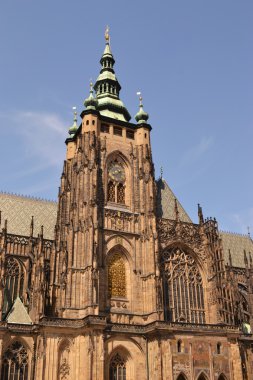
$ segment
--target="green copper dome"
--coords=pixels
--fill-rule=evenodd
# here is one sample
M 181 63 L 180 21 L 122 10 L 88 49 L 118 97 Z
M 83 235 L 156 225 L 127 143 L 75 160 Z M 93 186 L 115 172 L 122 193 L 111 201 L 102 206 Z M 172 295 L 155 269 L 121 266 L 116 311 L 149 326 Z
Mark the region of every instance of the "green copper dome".
M 117 79 L 113 68 L 115 61 L 112 54 L 110 45 L 109 40 L 110 38 L 107 32 L 106 43 L 104 52 L 100 61 L 102 67 L 99 75 L 94 86 L 94 90 L 96 91 L 96 96 L 98 103 L 97 109 L 100 113 L 102 115 L 112 118 L 124 121 L 128 121 L 132 118 L 127 109 L 119 97 L 121 87 Z
M 138 113 L 135 116 L 135 118 L 138 124 L 147 123 L 148 118 L 149 120 L 149 114 L 144 111 L 142 102 L 142 98 L 140 95 L 140 100 L 139 109 Z
M 93 92 L 93 85 L 91 81 L 90 84 L 90 93 L 89 97 L 85 99 L 84 104 L 87 109 L 91 109 L 96 110 L 98 105 L 98 101 L 95 97 L 94 99 Z
M 77 116 L 76 107 L 73 107 L 74 113 L 74 117 L 72 126 L 69 128 L 69 132 L 70 138 L 74 137 L 75 134 L 78 128 L 77 123 Z

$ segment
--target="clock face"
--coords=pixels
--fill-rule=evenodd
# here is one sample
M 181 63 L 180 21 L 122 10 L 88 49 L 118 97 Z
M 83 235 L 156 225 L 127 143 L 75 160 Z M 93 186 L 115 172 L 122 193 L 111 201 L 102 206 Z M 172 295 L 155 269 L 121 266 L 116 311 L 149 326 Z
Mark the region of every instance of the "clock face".
M 115 181 L 120 182 L 124 182 L 125 180 L 125 174 L 124 170 L 121 165 L 120 165 L 116 163 L 112 165 L 109 170 L 109 177 Z

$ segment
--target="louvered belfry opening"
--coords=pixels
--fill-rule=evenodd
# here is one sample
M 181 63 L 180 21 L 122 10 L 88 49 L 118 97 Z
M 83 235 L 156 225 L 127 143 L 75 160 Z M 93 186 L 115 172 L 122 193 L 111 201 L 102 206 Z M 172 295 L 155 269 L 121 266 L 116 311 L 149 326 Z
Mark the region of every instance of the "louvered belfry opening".
M 23 345 L 19 341 L 14 341 L 5 352 L 3 357 L 1 375 L 1 380 L 11 380 L 15 379 L 22 380 L 28 380 L 28 355 L 27 351 Z
M 165 316 L 168 321 L 195 323 L 205 323 L 205 315 L 204 298 L 203 283 L 201 274 L 197 264 L 192 256 L 183 249 L 178 247 L 165 249 L 162 254 L 162 259 L 164 290 Z

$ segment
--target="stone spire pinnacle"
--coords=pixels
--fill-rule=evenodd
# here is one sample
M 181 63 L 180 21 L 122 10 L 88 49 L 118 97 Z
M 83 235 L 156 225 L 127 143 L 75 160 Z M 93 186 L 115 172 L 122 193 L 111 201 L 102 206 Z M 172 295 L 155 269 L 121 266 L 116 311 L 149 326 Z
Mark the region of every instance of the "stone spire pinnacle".
M 114 65 L 115 61 L 111 51 L 109 31 L 109 27 L 107 27 L 105 34 L 106 45 L 103 54 L 101 58 L 100 63 L 102 67 L 99 75 L 94 86 L 94 89 L 96 93 L 96 97 L 98 101 L 98 106 L 97 108 L 101 115 L 120 120 L 125 121 L 129 121 L 131 117 L 128 111 L 119 97 L 121 87 L 116 77 L 114 70 Z

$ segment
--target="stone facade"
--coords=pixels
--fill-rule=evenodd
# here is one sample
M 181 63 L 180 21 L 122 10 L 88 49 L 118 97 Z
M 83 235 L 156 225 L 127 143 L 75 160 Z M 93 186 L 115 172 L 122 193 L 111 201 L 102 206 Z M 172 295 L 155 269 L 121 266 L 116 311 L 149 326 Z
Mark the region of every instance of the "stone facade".
M 142 103 L 136 116 L 137 124 L 130 123 L 128 111 L 119 99 L 120 86 L 114 74 L 114 61 L 108 40 L 101 61 L 102 69 L 95 85 L 96 99 L 92 93 L 85 102 L 86 110 L 81 113 L 82 122 L 79 128 L 75 122 L 66 141 L 67 151 L 61 178 L 56 219 L 50 233 L 54 238 L 48 239 L 44 232 L 51 226 L 48 218 L 35 238 L 35 219 L 31 219 L 30 232 L 25 236 L 18 232 L 10 234 L 7 219 L 0 234 L 0 297 L 1 319 L 0 325 L 1 379 L 71 380 L 134 380 L 140 378 L 148 380 L 235 380 L 251 379 L 253 358 L 251 329 L 253 312 L 252 284 L 253 264 L 248 248 L 253 246 L 250 237 L 242 237 L 235 255 L 247 244 L 241 267 L 233 266 L 233 240 L 229 234 L 220 234 L 216 219 L 204 219 L 201 207 L 198 208 L 199 224 L 193 224 L 162 178 L 155 182 L 150 139 L 151 126 L 147 123 L 148 115 L 144 112 Z M 12 202 L 21 202 L 13 196 Z M 40 208 L 42 201 L 36 201 Z M 51 218 L 53 212 L 49 204 Z M 224 245 L 229 252 L 224 253 Z

